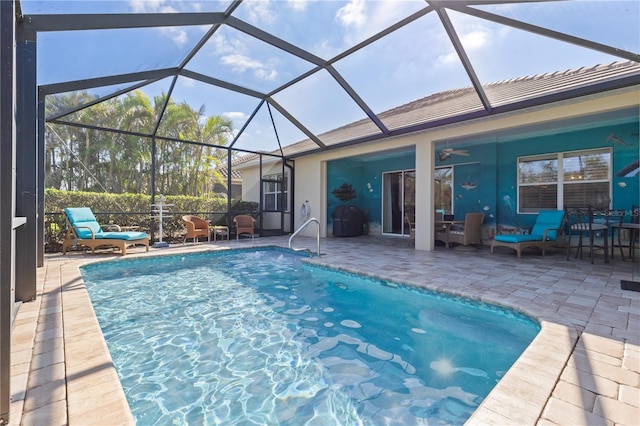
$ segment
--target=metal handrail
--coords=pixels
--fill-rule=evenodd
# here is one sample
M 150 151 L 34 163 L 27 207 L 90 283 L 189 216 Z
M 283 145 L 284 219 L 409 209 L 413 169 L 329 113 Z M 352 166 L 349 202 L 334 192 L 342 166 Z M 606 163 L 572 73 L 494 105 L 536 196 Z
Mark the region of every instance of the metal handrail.
M 317 255 L 320 256 L 320 223 L 318 219 L 314 218 L 310 218 L 302 225 L 290 236 L 289 241 L 289 249 L 296 251 L 302 251 L 307 250 L 311 254 L 311 249 L 297 249 L 293 248 L 292 243 L 293 238 L 308 225 L 313 222 L 317 224 L 317 231 L 316 235 L 317 243 Z

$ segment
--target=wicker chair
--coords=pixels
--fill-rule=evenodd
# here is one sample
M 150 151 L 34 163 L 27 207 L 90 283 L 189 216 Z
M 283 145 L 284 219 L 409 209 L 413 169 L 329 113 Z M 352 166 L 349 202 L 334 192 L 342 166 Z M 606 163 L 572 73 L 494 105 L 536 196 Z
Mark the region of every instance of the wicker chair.
M 444 242 L 447 247 L 454 243 L 460 244 L 465 246 L 474 244 L 478 244 L 482 245 L 481 232 L 481 228 L 484 218 L 484 213 L 466 213 L 464 224 L 454 224 L 436 232 L 436 239 Z
M 186 242 L 187 239 L 192 239 L 195 243 L 199 237 L 207 237 L 207 241 L 211 242 L 210 241 L 210 237 L 209 222 L 197 216 L 193 215 L 186 215 L 181 218 L 184 222 L 186 230 L 187 231 L 183 242 Z
M 256 221 L 252 216 L 248 215 L 239 215 L 234 217 L 233 221 L 235 225 L 236 229 L 236 238 L 238 241 L 241 234 L 249 234 L 253 240 L 254 236 L 254 225 Z

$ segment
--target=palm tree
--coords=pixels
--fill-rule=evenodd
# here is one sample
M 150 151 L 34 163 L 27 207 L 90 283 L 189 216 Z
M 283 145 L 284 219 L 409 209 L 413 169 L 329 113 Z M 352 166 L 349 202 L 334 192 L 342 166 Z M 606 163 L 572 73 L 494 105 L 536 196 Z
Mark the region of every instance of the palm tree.
M 210 193 L 217 182 L 222 182 L 218 169 L 227 156 L 226 151 L 215 148 L 227 145 L 233 130 L 231 121 L 219 116 L 205 117 L 203 105 L 196 111 L 184 102 L 179 104 L 167 99 L 167 95 L 163 93 L 151 99 L 142 91 L 136 90 L 124 96 L 109 99 L 69 115 L 65 120 L 88 124 L 99 127 L 125 130 L 150 136 L 131 135 L 85 128 L 55 125 L 56 132 L 46 132 L 46 156 L 47 186 L 51 187 L 95 191 L 151 193 L 150 182 L 144 177 L 149 175 L 151 160 L 151 136 L 157 125 L 159 136 L 198 142 L 204 145 L 183 143 L 161 139 L 157 140 L 157 157 L 156 184 L 158 192 L 168 195 L 188 194 L 193 195 L 202 195 Z M 86 93 L 78 93 L 52 96 L 47 102 L 48 114 L 64 111 L 92 100 L 92 96 Z M 166 106 L 158 126 L 158 120 L 165 102 Z

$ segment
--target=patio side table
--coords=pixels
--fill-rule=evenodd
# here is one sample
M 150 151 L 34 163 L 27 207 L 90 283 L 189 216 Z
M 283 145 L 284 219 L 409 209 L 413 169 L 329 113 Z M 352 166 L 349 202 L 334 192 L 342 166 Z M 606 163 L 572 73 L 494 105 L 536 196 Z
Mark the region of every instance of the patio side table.
M 217 241 L 217 237 L 220 236 L 222 240 L 227 239 L 225 240 L 229 240 L 229 230 L 228 226 L 211 226 L 210 228 L 212 232 L 213 237 L 213 241 Z

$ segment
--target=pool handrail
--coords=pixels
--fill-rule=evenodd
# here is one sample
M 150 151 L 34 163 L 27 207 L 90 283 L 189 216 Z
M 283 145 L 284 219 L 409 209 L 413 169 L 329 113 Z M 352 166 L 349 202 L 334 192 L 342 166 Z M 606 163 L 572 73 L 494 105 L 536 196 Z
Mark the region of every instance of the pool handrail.
M 314 218 L 310 218 L 303 224 L 290 236 L 289 241 L 289 249 L 296 251 L 302 251 L 306 250 L 312 253 L 310 249 L 306 248 L 307 249 L 295 249 L 292 245 L 292 241 L 294 237 L 311 223 L 317 223 L 316 241 L 317 239 L 317 252 L 318 258 L 320 255 L 320 223 L 318 219 Z

